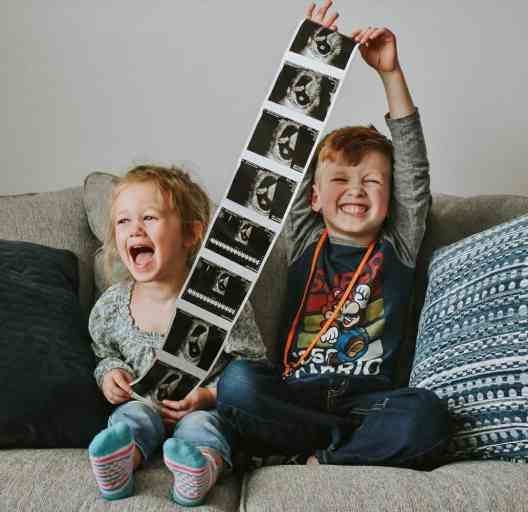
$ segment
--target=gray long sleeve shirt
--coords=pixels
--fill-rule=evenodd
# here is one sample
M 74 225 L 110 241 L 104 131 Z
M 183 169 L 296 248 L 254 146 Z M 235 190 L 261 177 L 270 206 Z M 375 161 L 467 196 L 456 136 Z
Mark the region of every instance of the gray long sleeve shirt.
M 93 342 L 92 347 L 96 356 L 99 360 L 94 372 L 97 383 L 101 388 L 103 377 L 108 371 L 120 368 L 128 372 L 135 378 L 139 377 L 149 368 L 156 357 L 156 352 L 163 347 L 164 337 L 161 333 L 144 331 L 136 325 L 130 311 L 130 304 L 133 281 L 124 281 L 114 285 L 104 292 L 92 309 L 89 320 L 89 329 Z M 225 347 L 225 354 L 232 357 L 239 356 L 255 360 L 266 358 L 265 348 L 254 317 L 253 310 L 248 300 L 231 332 Z M 211 373 L 211 377 L 217 376 L 223 367 L 228 363 L 229 357 L 222 357 Z

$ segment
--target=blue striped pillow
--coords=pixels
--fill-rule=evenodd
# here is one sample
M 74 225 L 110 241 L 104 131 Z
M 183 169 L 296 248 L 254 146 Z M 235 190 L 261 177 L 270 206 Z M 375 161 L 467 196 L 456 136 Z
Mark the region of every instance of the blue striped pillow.
M 528 462 L 528 214 L 469 237 L 435 252 L 429 267 L 429 283 L 420 320 L 410 385 L 430 389 L 447 402 L 453 420 L 454 432 L 448 454 L 454 459 L 497 459 L 521 462 Z

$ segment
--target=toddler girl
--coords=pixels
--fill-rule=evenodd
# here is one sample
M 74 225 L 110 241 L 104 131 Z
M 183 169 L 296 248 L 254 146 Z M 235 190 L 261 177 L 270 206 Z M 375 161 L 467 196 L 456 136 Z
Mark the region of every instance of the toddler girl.
M 224 354 L 213 372 L 217 377 L 205 387 L 200 387 L 179 401 L 163 400 L 159 412 L 139 401 L 131 400 L 130 382 L 145 372 L 150 366 L 163 343 L 176 301 L 208 226 L 210 212 L 207 194 L 180 169 L 151 166 L 140 166 L 131 170 L 115 186 L 112 194 L 109 228 L 104 246 L 106 272 L 111 279 L 117 255 L 127 269 L 128 277 L 109 288 L 99 299 L 91 312 L 89 326 L 94 351 L 100 362 L 93 373 L 107 401 L 117 406 L 108 421 L 109 426 L 95 437 L 89 447 L 89 456 L 99 489 L 105 498 L 111 500 L 123 498 L 132 495 L 134 483 L 133 471 L 142 463 L 148 460 L 165 439 L 166 432 L 173 435 L 163 443 L 164 462 L 174 475 L 172 495 L 176 502 L 183 505 L 196 505 L 202 502 L 224 468 L 231 469 L 230 441 L 216 410 L 216 382 L 219 370 L 228 363 Z M 248 302 L 233 329 L 226 345 L 225 354 L 244 356 L 250 359 L 265 358 L 265 349 Z

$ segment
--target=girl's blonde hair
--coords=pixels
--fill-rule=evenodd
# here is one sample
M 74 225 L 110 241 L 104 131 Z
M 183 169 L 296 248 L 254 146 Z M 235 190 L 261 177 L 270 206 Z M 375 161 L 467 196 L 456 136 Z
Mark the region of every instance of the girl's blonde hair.
M 126 186 L 133 183 L 153 182 L 164 196 L 168 198 L 170 206 L 178 213 L 182 227 L 182 234 L 184 239 L 191 239 L 196 237 L 197 231 L 199 235 L 189 249 L 187 263 L 189 268 L 199 250 L 209 224 L 211 210 L 209 198 L 201 186 L 192 180 L 188 173 L 177 167 L 165 167 L 153 165 L 139 165 L 129 170 L 124 177 L 119 178 L 113 189 L 110 199 L 110 213 L 103 250 L 104 256 L 104 272 L 108 283 L 113 282 L 115 265 L 118 260 L 118 252 L 115 240 L 115 205 L 117 197 Z M 201 224 L 202 230 L 195 230 L 197 222 Z

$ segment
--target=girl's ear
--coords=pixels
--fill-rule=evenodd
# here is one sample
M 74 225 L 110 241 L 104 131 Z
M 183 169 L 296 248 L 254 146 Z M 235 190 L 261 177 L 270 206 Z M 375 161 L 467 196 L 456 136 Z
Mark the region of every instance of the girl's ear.
M 204 234 L 204 224 L 200 221 L 192 221 L 190 233 L 188 237 L 184 240 L 183 244 L 185 248 L 189 249 L 193 247 L 199 243 L 203 238 Z

